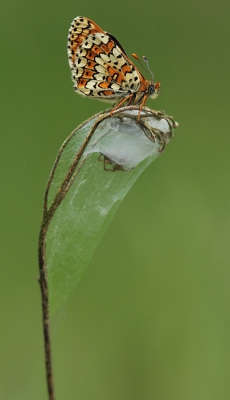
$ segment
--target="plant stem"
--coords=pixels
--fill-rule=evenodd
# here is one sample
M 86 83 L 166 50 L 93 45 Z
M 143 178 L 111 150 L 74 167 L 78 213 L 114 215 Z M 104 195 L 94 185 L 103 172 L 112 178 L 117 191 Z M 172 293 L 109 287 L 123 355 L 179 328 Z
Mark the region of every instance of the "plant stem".
M 41 293 L 42 307 L 43 332 L 44 338 L 45 355 L 46 377 L 49 400 L 55 400 L 53 375 L 52 368 L 51 342 L 50 331 L 49 302 L 48 282 L 47 277 L 46 252 L 46 237 L 49 225 L 57 209 L 65 197 L 79 172 L 80 173 L 85 161 L 83 154 L 99 124 L 106 119 L 112 116 L 122 119 L 125 118 L 133 119 L 138 122 L 145 135 L 151 140 L 155 142 L 156 138 L 162 145 L 158 152 L 163 151 L 167 138 L 172 137 L 172 129 L 178 125 L 173 121 L 172 117 L 165 116 L 164 112 L 160 112 L 151 110 L 146 107 L 142 110 L 141 119 L 135 114 L 125 114 L 126 111 L 139 111 L 139 106 L 126 106 L 112 112 L 109 110 L 98 114 L 90 118 L 73 131 L 65 141 L 59 151 L 48 181 L 44 197 L 43 214 L 43 220 L 41 226 L 39 237 L 38 255 L 39 265 L 39 281 Z M 97 116 L 95 121 L 83 141 L 70 165 L 68 170 L 49 208 L 48 197 L 55 173 L 63 152 L 65 148 L 76 133 L 85 125 Z M 165 119 L 168 123 L 169 127 L 169 131 L 166 135 L 158 130 L 149 127 L 143 119 L 151 116 L 157 119 Z M 117 165 L 110 171 L 122 170 L 122 167 Z M 110 163 L 108 156 L 106 161 Z
M 52 368 L 51 344 L 50 331 L 49 309 L 48 292 L 47 278 L 46 257 L 45 258 L 46 253 L 45 244 L 47 228 L 48 228 L 49 220 L 45 219 L 42 224 L 39 237 L 39 246 L 38 250 L 39 268 L 40 275 L 39 280 L 40 287 L 42 300 L 42 309 L 43 331 L 44 339 L 45 355 L 46 375 L 47 385 L 49 400 L 55 400 L 54 388 Z

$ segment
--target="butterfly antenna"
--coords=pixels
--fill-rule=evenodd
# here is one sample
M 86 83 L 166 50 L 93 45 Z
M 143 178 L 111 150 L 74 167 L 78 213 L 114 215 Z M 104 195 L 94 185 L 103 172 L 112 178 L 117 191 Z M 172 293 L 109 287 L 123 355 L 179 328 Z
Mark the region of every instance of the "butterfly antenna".
M 152 79 L 152 83 L 154 80 L 154 76 L 152 71 L 149 66 L 148 60 L 146 56 L 143 56 L 143 60 L 146 62 L 148 70 L 151 75 Z
M 134 53 L 132 53 L 132 55 L 141 65 L 144 70 L 149 74 L 149 72 L 142 63 L 138 56 Z M 144 60 L 144 57 L 143 58 Z

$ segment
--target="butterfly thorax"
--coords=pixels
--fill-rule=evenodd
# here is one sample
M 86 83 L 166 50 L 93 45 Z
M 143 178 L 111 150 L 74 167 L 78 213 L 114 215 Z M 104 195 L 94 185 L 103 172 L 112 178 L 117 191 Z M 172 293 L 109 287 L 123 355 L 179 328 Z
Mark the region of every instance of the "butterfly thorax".
M 148 97 L 153 98 L 153 99 L 157 97 L 160 91 L 160 82 L 158 82 L 155 84 L 151 81 L 146 80 L 141 74 L 141 85 L 138 91 L 134 94 L 133 99 L 130 103 L 136 105 L 141 104 L 145 96 L 146 98 Z

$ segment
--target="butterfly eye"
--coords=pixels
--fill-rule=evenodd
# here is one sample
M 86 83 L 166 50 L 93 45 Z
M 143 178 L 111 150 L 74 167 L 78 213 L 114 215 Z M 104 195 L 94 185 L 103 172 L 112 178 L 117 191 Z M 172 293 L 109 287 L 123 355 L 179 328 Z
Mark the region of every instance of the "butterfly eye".
M 148 88 L 149 95 L 150 95 L 154 94 L 155 90 L 154 84 L 151 83 L 149 86 L 149 90 Z

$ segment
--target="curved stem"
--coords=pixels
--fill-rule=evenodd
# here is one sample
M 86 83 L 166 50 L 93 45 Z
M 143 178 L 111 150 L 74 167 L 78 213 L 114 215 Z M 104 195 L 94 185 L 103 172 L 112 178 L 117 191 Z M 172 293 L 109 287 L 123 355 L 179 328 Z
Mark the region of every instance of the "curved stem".
M 40 272 L 39 280 L 42 302 L 42 309 L 43 329 L 45 352 L 45 357 L 46 375 L 47 385 L 49 400 L 55 400 L 52 367 L 51 349 L 50 326 L 48 299 L 47 271 L 46 262 L 46 250 L 45 246 L 46 234 L 48 226 L 48 222 L 45 217 L 41 227 L 39 238 L 38 256 L 39 264 L 39 274 Z
M 76 177 L 80 173 L 86 159 L 83 154 L 99 124 L 106 119 L 111 117 L 111 110 L 107 110 L 102 113 L 97 114 L 86 121 L 73 131 L 64 142 L 59 151 L 50 175 L 45 192 L 44 198 L 43 217 L 39 235 L 38 253 L 39 269 L 39 281 L 41 293 L 43 329 L 45 353 L 46 377 L 49 400 L 55 400 L 52 364 L 50 327 L 49 306 L 49 297 L 47 276 L 46 253 L 46 237 L 49 225 L 58 207 L 65 197 Z M 91 128 L 83 141 L 74 158 L 62 182 L 50 207 L 48 207 L 48 198 L 53 179 L 60 159 L 65 148 L 71 139 L 82 127 L 95 118 L 97 117 Z M 159 131 L 148 126 L 141 118 L 152 116 L 158 119 L 164 118 L 168 122 L 169 128 L 169 132 L 165 137 L 173 137 L 172 128 L 175 128 L 177 125 L 172 118 L 165 115 L 163 111 L 154 111 L 146 107 L 141 111 L 139 124 L 143 127 L 144 134 L 146 129 L 150 132 L 149 139 L 153 141 L 157 138 L 163 144 L 162 151 L 166 142 L 164 133 L 159 133 Z M 113 111 L 113 116 L 122 119 L 125 117 L 137 120 L 136 114 L 125 113 L 125 111 L 138 111 L 140 106 L 126 106 Z M 121 170 L 125 170 L 120 166 L 116 165 L 112 171 Z
M 51 341 L 50 332 L 49 300 L 48 284 L 47 277 L 46 252 L 46 236 L 48 228 L 56 210 L 64 198 L 69 188 L 73 182 L 76 176 L 80 171 L 85 160 L 83 159 L 79 169 L 75 172 L 76 168 L 80 161 L 84 151 L 88 144 L 99 123 L 111 115 L 108 113 L 102 115 L 99 113 L 97 119 L 83 142 L 74 159 L 58 191 L 54 200 L 49 209 L 48 208 L 48 195 L 57 166 L 64 149 L 74 134 L 93 118 L 95 118 L 95 116 L 86 121 L 73 131 L 63 144 L 60 149 L 49 178 L 46 189 L 44 199 L 43 214 L 43 218 L 40 230 L 38 248 L 39 275 L 39 279 L 38 279 L 40 287 L 42 304 L 42 312 L 43 330 L 45 353 L 46 377 L 49 400 L 55 400 L 53 375 L 52 366 Z

